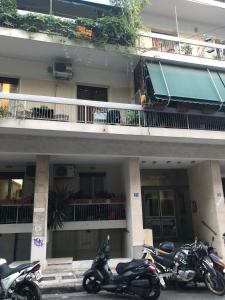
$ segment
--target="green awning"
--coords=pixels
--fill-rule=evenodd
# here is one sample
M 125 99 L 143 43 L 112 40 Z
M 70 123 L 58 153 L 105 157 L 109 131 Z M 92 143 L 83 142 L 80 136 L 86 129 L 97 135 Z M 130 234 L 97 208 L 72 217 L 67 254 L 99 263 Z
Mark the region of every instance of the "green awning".
M 198 69 L 180 66 L 167 65 L 159 63 L 147 63 L 147 68 L 150 78 L 155 98 L 166 99 L 177 101 L 184 101 L 200 103 L 204 103 L 221 105 L 225 100 L 225 73 L 219 73 L 216 71 L 212 71 L 205 69 Z

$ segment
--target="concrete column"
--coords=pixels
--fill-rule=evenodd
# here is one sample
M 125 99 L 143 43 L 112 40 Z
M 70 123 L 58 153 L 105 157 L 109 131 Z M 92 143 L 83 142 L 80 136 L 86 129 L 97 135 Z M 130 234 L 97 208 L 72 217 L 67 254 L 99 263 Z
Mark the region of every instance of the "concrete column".
M 36 173 L 35 182 L 34 201 L 33 224 L 32 236 L 31 253 L 31 260 L 40 260 L 43 269 L 46 265 L 47 231 L 47 221 L 48 203 L 49 181 L 49 160 L 48 156 L 37 156 L 36 161 Z
M 125 161 L 123 167 L 124 186 L 125 190 L 126 200 L 126 216 L 127 220 L 126 241 L 126 257 L 136 257 L 140 256 L 140 252 L 143 244 L 144 238 L 143 224 L 142 205 L 141 189 L 140 172 L 139 159 L 135 158 L 130 158 Z
M 222 236 L 225 231 L 225 204 L 222 184 L 220 168 L 218 161 L 206 161 L 189 169 L 188 172 L 190 189 L 190 193 L 192 204 L 192 210 L 195 235 L 203 241 L 211 242 L 212 236 L 216 237 L 215 238 L 214 246 L 220 255 L 225 259 L 225 247 Z

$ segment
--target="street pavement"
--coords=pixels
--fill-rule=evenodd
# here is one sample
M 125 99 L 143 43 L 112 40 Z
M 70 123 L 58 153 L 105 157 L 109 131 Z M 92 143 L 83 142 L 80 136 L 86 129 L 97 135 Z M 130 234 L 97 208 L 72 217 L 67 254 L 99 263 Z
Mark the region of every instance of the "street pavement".
M 163 290 L 159 299 L 160 300 L 195 300 L 200 299 L 209 300 L 222 299 L 220 300 L 225 299 L 225 297 L 219 297 L 214 295 L 202 287 L 196 287 L 198 288 L 190 287 L 192 288 L 187 288 L 184 290 L 179 289 L 175 290 Z M 100 292 L 99 294 L 95 295 L 91 295 L 84 292 L 78 292 L 80 293 L 66 294 L 55 294 L 43 295 L 43 299 L 48 300 L 60 300 L 64 299 L 73 300 L 136 300 L 141 298 L 129 296 L 119 295 L 114 296 L 114 295 L 110 293 Z

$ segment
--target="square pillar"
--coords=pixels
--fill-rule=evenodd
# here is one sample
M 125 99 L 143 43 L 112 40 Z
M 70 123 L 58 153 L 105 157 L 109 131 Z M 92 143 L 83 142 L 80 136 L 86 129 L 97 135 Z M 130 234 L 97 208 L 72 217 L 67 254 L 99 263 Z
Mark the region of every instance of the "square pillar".
M 212 237 L 215 236 L 214 246 L 218 252 L 219 255 L 225 259 L 225 247 L 223 237 L 222 237 L 225 232 L 225 204 L 222 183 L 220 168 L 219 162 L 215 161 L 205 161 L 189 169 L 188 171 L 190 190 L 190 194 L 192 205 L 192 210 L 195 235 L 200 239 L 205 242 L 211 242 Z
M 143 218 L 142 211 L 141 183 L 140 177 L 140 173 L 139 158 L 130 158 L 125 161 L 123 167 L 123 172 L 124 184 L 126 200 L 126 218 L 127 222 L 126 237 L 126 257 L 140 257 L 142 246 L 144 242 Z
M 31 247 L 31 259 L 32 261 L 36 260 L 40 260 L 43 269 L 46 265 L 47 236 L 47 228 L 48 206 L 49 180 L 49 156 L 37 156 L 36 161 L 36 174 L 35 181 L 34 200 L 33 221 L 33 225 Z

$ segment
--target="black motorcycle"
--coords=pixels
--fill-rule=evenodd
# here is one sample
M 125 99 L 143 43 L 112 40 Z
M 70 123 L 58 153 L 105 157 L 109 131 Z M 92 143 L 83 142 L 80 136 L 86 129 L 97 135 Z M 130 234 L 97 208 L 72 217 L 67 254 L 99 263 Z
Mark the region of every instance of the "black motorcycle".
M 143 299 L 154 300 L 159 298 L 160 294 L 160 281 L 157 272 L 156 267 L 151 263 L 147 260 L 143 259 L 135 259 L 128 263 L 119 263 L 116 268 L 117 275 L 113 275 L 111 270 L 108 265 L 109 253 L 109 246 L 105 244 L 99 251 L 97 256 L 93 262 L 91 268 L 85 272 L 83 280 L 83 287 L 86 292 L 95 294 L 102 290 L 118 294 L 122 294 L 137 295 Z
M 155 249 L 154 247 L 144 246 L 144 251 L 143 258 L 146 258 L 147 254 L 150 254 L 151 258 L 153 259 L 156 266 L 161 275 L 168 280 L 175 281 L 180 285 L 184 285 L 190 282 L 204 282 L 209 290 L 216 295 L 221 296 L 225 294 L 225 282 L 221 273 L 216 270 L 212 261 L 209 255 L 208 246 L 207 246 L 201 242 L 196 242 L 193 244 L 187 244 L 175 250 L 173 243 L 169 242 L 161 244 L 160 249 Z

